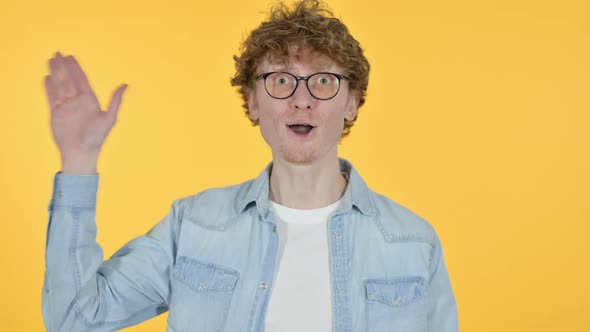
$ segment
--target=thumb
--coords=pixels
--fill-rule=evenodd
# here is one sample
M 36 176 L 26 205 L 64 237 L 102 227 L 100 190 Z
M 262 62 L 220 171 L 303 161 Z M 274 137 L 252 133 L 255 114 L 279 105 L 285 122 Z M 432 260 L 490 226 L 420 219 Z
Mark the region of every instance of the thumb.
M 113 94 L 108 108 L 108 113 L 114 117 L 116 118 L 119 110 L 119 107 L 121 103 L 123 94 L 126 90 L 128 86 L 128 84 L 123 84 L 116 89 Z

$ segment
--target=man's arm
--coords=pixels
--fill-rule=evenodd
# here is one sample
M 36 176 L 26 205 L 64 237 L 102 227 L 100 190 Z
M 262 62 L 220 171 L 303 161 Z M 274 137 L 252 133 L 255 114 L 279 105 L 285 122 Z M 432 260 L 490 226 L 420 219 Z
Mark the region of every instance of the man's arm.
M 169 297 L 169 283 L 170 269 L 173 264 L 175 236 L 178 208 L 175 201 L 169 214 L 149 232 L 145 235 L 129 242 L 108 260 L 104 262 L 102 249 L 96 241 L 96 198 L 99 176 L 70 175 L 58 173 L 55 177 L 53 196 L 49 208 L 49 223 L 47 231 L 46 258 L 46 269 L 43 290 L 43 318 L 48 331 L 111 331 L 135 324 L 166 311 Z
M 437 237 L 432 253 L 428 294 L 428 331 L 433 332 L 454 332 L 458 331 L 458 320 L 457 305 L 449 278 L 448 272 L 444 260 L 442 248 L 439 238 Z

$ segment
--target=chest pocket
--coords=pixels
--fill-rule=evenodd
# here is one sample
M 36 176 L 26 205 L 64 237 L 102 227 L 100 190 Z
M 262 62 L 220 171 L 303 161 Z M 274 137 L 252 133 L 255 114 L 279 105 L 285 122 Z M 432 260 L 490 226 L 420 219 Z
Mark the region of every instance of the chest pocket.
M 366 319 L 367 331 L 372 332 L 388 331 L 413 332 L 423 332 L 427 330 L 427 314 L 426 291 L 425 279 L 421 277 L 401 277 L 397 278 L 389 278 L 369 279 L 365 280 L 366 302 Z
M 172 291 L 169 308 L 168 325 L 176 331 L 201 331 L 205 332 L 214 331 L 222 331 L 227 319 L 229 309 L 239 275 L 237 271 L 211 263 L 203 262 L 182 256 L 178 260 L 172 271 L 173 276 L 171 280 Z

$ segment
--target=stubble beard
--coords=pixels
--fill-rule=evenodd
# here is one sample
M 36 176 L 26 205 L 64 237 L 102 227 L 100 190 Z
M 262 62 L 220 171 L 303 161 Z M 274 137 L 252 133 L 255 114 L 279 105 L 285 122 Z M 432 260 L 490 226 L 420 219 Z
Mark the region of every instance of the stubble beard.
M 283 145 L 280 150 L 281 155 L 284 160 L 290 163 L 299 164 L 309 164 L 317 159 L 317 150 L 315 146 L 297 146 L 294 144 L 288 144 L 287 146 Z

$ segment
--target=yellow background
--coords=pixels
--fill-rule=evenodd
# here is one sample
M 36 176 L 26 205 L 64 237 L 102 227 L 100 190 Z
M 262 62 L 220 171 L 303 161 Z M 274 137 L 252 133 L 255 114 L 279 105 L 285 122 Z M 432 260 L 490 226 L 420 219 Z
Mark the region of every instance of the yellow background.
M 461 331 L 589 331 L 590 255 L 588 244 L 590 213 L 590 100 L 590 4 L 586 1 L 445 1 L 333 0 L 328 3 L 363 45 L 372 68 L 367 101 L 350 136 L 341 145 L 341 156 L 351 160 L 371 187 L 422 215 L 432 223 L 441 237 L 458 304 Z M 44 261 L 45 234 L 53 175 L 61 167 L 58 152 L 51 138 L 48 107 L 41 79 L 48 72 L 47 61 L 56 51 L 77 56 L 105 108 L 116 85 L 130 83 L 116 126 L 105 144 L 99 166 L 101 175 L 98 207 L 99 239 L 107 257 L 130 239 L 143 233 L 168 212 L 172 200 L 212 187 L 238 183 L 257 175 L 272 157 L 257 128 L 252 128 L 243 114 L 237 94 L 228 82 L 233 73 L 233 57 L 243 36 L 263 19 L 269 1 L 166 1 L 5 1 L 0 7 L 0 219 L 2 223 L 0 239 L 0 320 L 3 331 L 43 331 L 40 303 Z M 165 331 L 165 314 L 127 331 Z

